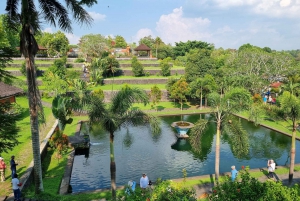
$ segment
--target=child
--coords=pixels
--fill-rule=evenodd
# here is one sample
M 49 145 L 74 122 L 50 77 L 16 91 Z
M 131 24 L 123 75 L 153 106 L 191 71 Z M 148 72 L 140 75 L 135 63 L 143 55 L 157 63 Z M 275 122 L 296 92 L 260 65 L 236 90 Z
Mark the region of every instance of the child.
M 14 178 L 12 180 L 12 187 L 14 195 L 14 200 L 17 201 L 21 201 L 20 196 L 21 198 L 21 192 L 19 188 L 22 184 L 22 182 L 21 184 L 18 178 L 18 175 L 16 174 L 14 174 Z

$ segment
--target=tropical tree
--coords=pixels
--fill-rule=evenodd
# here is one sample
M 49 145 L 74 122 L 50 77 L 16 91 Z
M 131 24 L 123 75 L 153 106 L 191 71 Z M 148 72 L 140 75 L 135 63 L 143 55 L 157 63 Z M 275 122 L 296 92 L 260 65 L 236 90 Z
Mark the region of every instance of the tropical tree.
M 57 96 L 53 99 L 52 104 L 52 113 L 53 115 L 58 121 L 59 130 L 64 131 L 66 124 L 71 124 L 73 120 L 72 118 L 68 118 L 71 116 L 72 112 L 72 98 L 68 97 Z
M 291 159 L 290 162 L 289 179 L 289 183 L 291 183 L 293 179 L 294 167 L 295 161 L 296 141 L 296 134 L 298 125 L 297 121 L 299 120 L 300 116 L 300 102 L 299 98 L 298 98 L 291 93 L 287 91 L 285 91 L 280 98 L 279 103 L 280 101 L 280 106 L 283 113 L 286 118 L 292 121 L 292 138 L 290 155 Z
M 242 88 L 234 88 L 226 93 L 222 98 L 218 93 L 214 92 L 209 95 L 208 101 L 212 110 L 212 114 L 215 118 L 215 120 L 217 127 L 216 139 L 215 162 L 215 178 L 218 183 L 219 174 L 220 152 L 220 148 L 221 128 L 225 128 L 224 129 L 231 139 L 233 145 L 232 148 L 233 154 L 239 157 L 245 156 L 248 152 L 249 145 L 248 142 L 248 137 L 246 131 L 242 127 L 239 121 L 235 119 L 231 114 L 247 108 L 250 106 L 252 100 L 251 95 L 248 91 Z M 200 119 L 191 130 L 191 136 L 190 138 L 192 146 L 196 146 L 200 141 L 202 135 L 204 135 L 207 128 L 206 126 L 209 120 Z
M 115 38 L 115 47 L 117 47 L 126 48 L 127 44 L 124 38 L 125 37 L 120 36 L 122 35 L 117 35 Z
M 147 104 L 149 100 L 148 96 L 143 90 L 136 88 L 129 88 L 127 85 L 118 92 L 114 94 L 109 105 L 106 105 L 102 99 L 92 95 L 90 107 L 88 113 L 89 119 L 91 123 L 99 123 L 105 130 L 109 132 L 110 140 L 110 160 L 111 182 L 111 188 L 113 200 L 117 199 L 116 198 L 116 167 L 114 151 L 114 133 L 118 130 L 123 126 L 134 125 L 132 126 L 145 125 L 146 123 L 150 123 L 152 131 L 156 132 L 160 131 L 159 124 L 155 117 L 145 113 L 141 110 L 132 108 L 132 104 L 137 102 L 141 102 Z
M 186 97 L 189 93 L 190 89 L 188 84 L 184 78 L 182 78 L 176 82 L 171 88 L 170 95 L 170 97 L 178 100 L 181 106 L 181 111 L 183 107 L 183 102 L 186 101 Z
M 98 2 L 95 0 L 83 0 L 79 1 L 71 0 L 73 1 L 65 0 L 66 7 L 56 0 L 48 1 L 40 0 L 36 1 L 32 0 L 22 0 L 20 1 L 7 1 L 6 10 L 8 18 L 7 21 L 8 28 L 17 31 L 21 24 L 20 43 L 20 52 L 25 57 L 26 63 L 27 78 L 30 119 L 32 138 L 32 143 L 34 163 L 34 170 L 35 192 L 38 193 L 43 190 L 42 174 L 40 152 L 40 147 L 38 123 L 39 123 L 38 118 L 39 114 L 43 118 L 42 106 L 39 92 L 36 80 L 36 71 L 34 65 L 34 58 L 38 50 L 38 46 L 34 36 L 35 33 L 41 29 L 41 17 L 47 22 L 56 27 L 56 25 L 64 31 L 72 32 L 70 14 L 67 9 L 69 9 L 73 15 L 73 18 L 80 23 L 85 23 L 90 24 L 93 20 L 84 8 L 85 5 L 89 7 Z M 36 6 L 38 3 L 40 10 L 37 10 Z
M 158 104 L 160 101 L 162 97 L 162 92 L 157 85 L 155 85 L 151 88 L 150 95 L 149 93 L 150 101 L 151 99 L 153 104 L 155 107 L 157 103 Z M 157 111 L 157 106 L 156 109 Z
M 7 152 L 8 150 L 12 150 L 14 146 L 16 146 L 19 142 L 17 138 L 19 137 L 18 133 L 19 129 L 16 124 L 17 121 L 21 118 L 21 114 L 22 110 L 19 106 L 15 104 L 13 105 L 8 102 L 6 103 L 0 103 L 0 153 Z
M 156 55 L 155 55 L 157 59 L 157 50 L 160 45 L 161 45 L 162 41 L 160 37 L 157 37 L 156 36 L 155 41 Z
M 132 71 L 134 75 L 135 76 L 137 77 L 145 75 L 144 74 L 144 69 L 143 65 L 139 62 L 135 56 L 133 58 L 132 56 L 131 63 L 132 67 Z
M 89 35 L 85 35 L 80 38 L 79 47 L 84 57 L 87 58 L 88 56 L 93 57 L 101 58 L 103 53 L 105 52 L 107 47 L 109 46 L 105 37 L 100 34 L 87 34 Z

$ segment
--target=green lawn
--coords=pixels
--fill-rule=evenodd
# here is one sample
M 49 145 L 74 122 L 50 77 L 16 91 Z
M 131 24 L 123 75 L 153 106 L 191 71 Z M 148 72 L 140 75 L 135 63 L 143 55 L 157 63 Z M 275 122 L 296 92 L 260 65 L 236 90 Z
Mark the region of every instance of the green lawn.
M 138 60 L 140 63 L 145 64 L 159 64 L 161 63 L 157 60 Z M 132 63 L 131 60 L 119 60 L 117 61 L 121 64 L 131 64 Z
M 39 60 L 35 60 L 35 64 L 53 64 L 53 61 L 47 61 Z M 21 64 L 25 62 L 25 58 L 24 60 L 13 60 L 12 64 Z
M 162 69 L 158 66 L 159 67 L 152 66 L 154 67 L 144 67 L 144 71 L 151 70 L 160 70 Z M 174 66 L 169 69 L 174 70 L 176 69 L 177 70 L 185 69 L 185 67 L 181 66 Z M 121 67 L 121 69 L 128 70 L 132 70 L 132 67 Z
M 178 79 L 183 75 L 178 75 L 166 76 L 166 77 L 159 75 L 160 76 L 155 75 L 152 75 L 148 76 L 143 76 L 139 77 L 131 76 L 119 76 L 112 78 L 105 78 L 109 80 L 116 79 L 114 80 L 121 79 L 163 79 L 174 78 L 178 78 Z

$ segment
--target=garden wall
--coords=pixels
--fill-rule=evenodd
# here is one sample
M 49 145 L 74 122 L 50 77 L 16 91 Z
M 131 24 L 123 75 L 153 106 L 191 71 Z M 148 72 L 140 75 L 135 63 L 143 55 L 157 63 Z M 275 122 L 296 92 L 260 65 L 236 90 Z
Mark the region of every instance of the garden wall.
M 147 79 L 145 76 L 144 78 L 138 79 L 106 79 L 103 80 L 103 84 L 126 84 L 137 84 L 135 85 L 142 84 L 166 84 L 168 79 L 169 78 L 161 78 Z

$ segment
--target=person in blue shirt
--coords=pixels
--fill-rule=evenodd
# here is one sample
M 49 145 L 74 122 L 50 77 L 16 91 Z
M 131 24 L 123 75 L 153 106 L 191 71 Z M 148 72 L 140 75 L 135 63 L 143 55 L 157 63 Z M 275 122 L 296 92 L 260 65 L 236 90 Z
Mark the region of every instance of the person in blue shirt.
M 235 168 L 235 166 L 231 166 L 231 170 L 232 168 L 231 173 L 231 178 L 233 182 L 236 178 L 238 173 L 238 172 Z
M 12 178 L 14 178 L 14 176 L 16 173 L 16 166 L 19 164 L 15 163 L 14 157 L 15 159 L 15 156 L 11 156 L 10 165 L 12 173 Z

